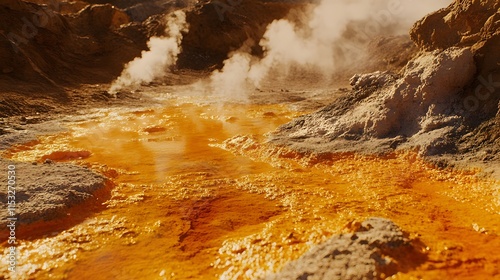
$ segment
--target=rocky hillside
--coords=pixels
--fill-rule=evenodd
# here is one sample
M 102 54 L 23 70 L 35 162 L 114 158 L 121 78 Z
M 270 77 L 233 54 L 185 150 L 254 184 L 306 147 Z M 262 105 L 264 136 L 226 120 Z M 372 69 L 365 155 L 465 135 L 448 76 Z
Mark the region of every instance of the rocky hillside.
M 487 118 L 494 116 L 497 111 L 496 101 L 500 99 L 497 90 L 500 86 L 500 55 L 497 50 L 500 45 L 500 2 L 492 0 L 488 1 L 458 1 L 447 8 L 430 15 L 416 23 L 410 34 L 413 40 L 421 49 L 426 51 L 443 50 L 451 47 L 470 48 L 474 55 L 474 60 L 478 70 L 472 84 L 465 91 L 470 94 L 474 94 L 476 98 L 471 97 L 466 100 L 469 106 L 478 109 L 480 114 Z
M 83 98 L 67 88 L 76 88 L 83 84 L 105 83 L 121 72 L 124 62 L 129 60 L 140 54 L 141 49 L 145 48 L 146 37 L 130 20 L 128 15 L 110 5 L 102 5 L 86 6 L 75 13 L 61 14 L 59 3 L 45 5 L 17 0 L 9 0 L 0 2 L 0 116 L 42 113 L 72 102 L 75 99 Z
M 25 115 L 52 111 L 56 108 L 79 106 L 78 102 L 91 103 L 96 100 L 106 99 L 105 93 L 80 89 L 82 85 L 103 84 L 109 83 L 121 73 L 125 64 L 140 55 L 141 51 L 147 49 L 146 40 L 152 36 L 163 36 L 165 28 L 165 15 L 174 10 L 185 9 L 190 30 L 184 37 L 182 44 L 183 51 L 178 61 L 178 68 L 201 69 L 220 66 L 230 51 L 237 49 L 247 41 L 259 42 L 267 25 L 275 19 L 284 17 L 291 9 L 301 4 L 284 1 L 247 1 L 229 6 L 222 6 L 210 1 L 136 1 L 93 0 L 77 1 L 43 0 L 8 0 L 0 2 L 0 93 L 0 116 Z M 255 54 L 263 51 L 256 47 Z
M 2 69 L 2 74 L 0 79 L 3 90 L 14 90 L 17 85 L 16 81 L 31 82 L 35 88 L 35 83 L 52 85 L 61 84 L 97 83 L 107 81 L 110 77 L 120 73 L 124 61 L 131 59 L 140 53 L 141 47 L 145 47 L 145 38 L 138 36 L 127 36 L 130 22 L 128 15 L 110 5 L 103 5 L 87 6 L 76 13 L 63 15 L 57 11 L 58 6 L 44 5 L 39 5 L 17 0 L 12 0 L 0 5 L 0 27 L 2 31 L 0 39 L 1 53 L 0 61 Z
M 351 79 L 353 90 L 335 103 L 315 113 L 301 117 L 279 128 L 272 137 L 273 142 L 308 152 L 312 151 L 322 153 L 357 151 L 365 153 L 386 152 L 401 148 L 419 149 L 421 155 L 428 156 L 454 154 L 459 154 L 458 159 L 467 162 L 471 160 L 499 162 L 500 158 L 500 71 L 500 58 L 496 50 L 500 47 L 499 34 L 500 19 L 499 2 L 474 0 L 462 1 L 457 0 L 448 7 L 427 16 L 415 24 L 410 33 L 413 40 L 420 49 L 420 54 L 409 62 L 401 72 L 380 72 L 356 75 Z
M 500 46 L 500 2 L 493 0 L 485 1 L 457 1 L 448 7 L 428 16 L 416 23 L 410 34 L 415 43 L 423 50 L 430 51 L 445 49 L 452 47 L 470 48 L 474 56 L 474 61 L 478 71 L 468 86 L 464 88 L 461 97 L 462 104 L 466 110 L 467 123 L 471 128 L 472 132 L 462 136 L 457 146 L 460 152 L 469 154 L 479 160 L 490 160 L 494 158 L 500 161 L 500 156 L 498 150 L 500 146 L 500 54 L 498 50 Z

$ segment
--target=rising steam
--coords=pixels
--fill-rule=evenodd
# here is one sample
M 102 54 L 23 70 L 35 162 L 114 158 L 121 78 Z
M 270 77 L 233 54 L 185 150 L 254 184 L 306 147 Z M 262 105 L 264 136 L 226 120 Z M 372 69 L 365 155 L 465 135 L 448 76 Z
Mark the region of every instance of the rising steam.
M 376 37 L 405 34 L 416 20 L 428 13 L 449 4 L 452 0 L 423 0 L 419 1 L 399 0 L 322 0 L 300 18 L 293 21 L 286 19 L 276 20 L 267 26 L 266 32 L 259 44 L 264 51 L 263 57 L 252 56 L 247 41 L 241 49 L 230 54 L 222 69 L 214 71 L 210 78 L 209 91 L 229 99 L 246 99 L 248 91 L 260 87 L 265 79 L 287 74 L 293 69 L 313 71 L 326 79 L 350 64 L 361 63 L 367 44 Z M 152 37 L 148 43 L 149 51 L 143 51 L 141 56 L 127 64 L 120 77 L 113 82 L 109 91 L 114 94 L 124 88 L 132 89 L 164 76 L 176 62 L 181 49 L 182 32 L 187 31 L 186 17 L 184 11 L 176 11 L 167 18 L 166 37 Z
M 259 44 L 265 52 L 262 58 L 253 57 L 244 49 L 232 53 L 224 63 L 223 69 L 214 71 L 211 77 L 211 87 L 213 92 L 232 98 L 240 99 L 245 90 L 261 86 L 262 81 L 272 73 L 287 73 L 292 67 L 302 69 L 316 71 L 326 77 L 350 63 L 356 63 L 363 54 L 365 45 L 371 40 L 379 36 L 397 35 L 407 33 L 413 22 L 430 12 L 449 4 L 452 0 L 425 0 L 421 1 L 397 0 L 322 0 L 299 24 L 286 19 L 277 20 L 268 25 L 267 30 Z
M 147 44 L 149 50 L 142 52 L 141 56 L 128 63 L 119 77 L 111 85 L 109 92 L 114 94 L 124 88 L 134 88 L 138 87 L 142 84 L 151 82 L 155 79 L 160 78 L 165 75 L 165 73 L 169 71 L 169 67 L 175 64 L 178 56 L 181 51 L 182 32 L 186 32 L 188 27 L 184 11 L 177 11 L 167 17 L 167 24 L 165 32 L 168 36 L 164 37 L 151 37 Z

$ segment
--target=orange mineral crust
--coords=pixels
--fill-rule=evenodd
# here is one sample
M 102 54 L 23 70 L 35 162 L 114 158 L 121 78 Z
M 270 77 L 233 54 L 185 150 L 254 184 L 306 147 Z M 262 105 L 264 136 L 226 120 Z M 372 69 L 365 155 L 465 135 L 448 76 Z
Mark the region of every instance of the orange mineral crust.
M 286 262 L 297 258 L 313 246 L 336 234 L 349 231 L 357 222 L 373 216 L 388 218 L 400 226 L 418 246 L 421 256 L 406 256 L 410 261 L 398 265 L 398 272 L 390 279 L 491 279 L 500 275 L 500 207 L 498 182 L 478 177 L 475 171 L 442 170 L 425 163 L 412 150 L 383 156 L 364 156 L 353 154 L 305 155 L 267 144 L 264 135 L 298 114 L 284 105 L 223 105 L 170 100 L 165 106 L 142 110 L 98 110 L 90 120 L 75 120 L 67 123 L 68 131 L 61 134 L 41 137 L 38 141 L 15 147 L 3 154 L 10 159 L 29 162 L 37 161 L 74 162 L 91 168 L 106 175 L 112 183 L 109 197 L 99 209 L 79 205 L 70 211 L 88 215 L 77 223 L 68 219 L 51 222 L 55 230 L 42 225 L 23 232 L 18 248 L 19 258 L 16 278 L 8 272 L 5 263 L 8 249 L 5 243 L 0 271 L 7 279 L 255 279 L 282 268 Z

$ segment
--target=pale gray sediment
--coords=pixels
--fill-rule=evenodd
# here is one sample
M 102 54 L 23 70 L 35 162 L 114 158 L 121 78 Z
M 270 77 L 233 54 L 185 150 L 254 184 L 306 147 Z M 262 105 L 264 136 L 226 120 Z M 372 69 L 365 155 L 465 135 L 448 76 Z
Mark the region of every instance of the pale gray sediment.
M 467 1 L 456 1 L 446 8 L 431 14 L 416 23 L 409 34 L 421 51 L 399 72 L 380 71 L 355 75 L 351 80 L 352 89 L 332 104 L 318 111 L 298 118 L 280 127 L 270 135 L 270 142 L 306 153 L 337 153 L 352 152 L 366 154 L 380 154 L 401 150 L 417 150 L 420 156 L 441 166 L 453 166 L 461 168 L 479 167 L 489 176 L 500 177 L 500 57 L 496 50 L 500 41 L 499 14 L 500 2 L 471 0 Z M 465 35 L 456 30 L 462 26 L 467 26 L 469 32 Z M 437 37 L 433 32 L 441 32 Z M 475 20 L 470 20 L 472 14 Z
M 7 221 L 8 214 L 7 207 L 7 168 L 10 164 L 15 166 L 16 179 L 15 190 L 15 211 L 18 224 L 28 224 L 40 221 L 48 221 L 58 218 L 65 217 L 66 211 L 76 205 L 91 199 L 95 199 L 94 193 L 106 186 L 106 178 L 84 167 L 71 164 L 59 163 L 34 164 L 21 162 L 17 162 L 0 158 L 0 166 L 2 166 L 4 175 L 0 177 L 0 184 L 3 186 L 0 190 L 0 227 L 5 228 Z
M 47 120 L 46 117 L 34 118 L 29 119 L 16 117 L 12 117 L 10 118 L 5 118 L 0 125 L 0 150 L 7 150 L 13 146 L 24 144 L 36 141 L 39 136 L 59 133 L 64 131 L 67 129 L 62 126 L 60 120 Z
M 361 223 L 355 232 L 336 235 L 324 242 L 315 246 L 298 259 L 290 262 L 278 273 L 267 275 L 264 280 L 299 279 L 303 280 L 340 279 L 346 280 L 377 279 L 384 279 L 396 273 L 401 267 L 410 262 L 407 256 L 412 253 L 412 266 L 415 267 L 425 260 L 425 256 L 417 248 L 423 244 L 413 244 L 399 227 L 391 221 L 383 218 L 369 218 Z

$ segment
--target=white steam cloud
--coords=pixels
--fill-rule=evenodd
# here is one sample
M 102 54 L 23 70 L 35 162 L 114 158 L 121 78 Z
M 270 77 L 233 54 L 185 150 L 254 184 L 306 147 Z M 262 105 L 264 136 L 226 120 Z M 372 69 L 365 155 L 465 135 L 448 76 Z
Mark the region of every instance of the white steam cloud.
M 263 80 L 271 74 L 282 73 L 288 73 L 293 67 L 301 69 L 317 71 L 327 77 L 350 63 L 356 63 L 364 53 L 364 46 L 371 40 L 380 36 L 407 34 L 412 24 L 425 15 L 449 4 L 452 0 L 424 0 L 420 1 L 398 0 L 322 0 L 305 18 L 296 23 L 286 19 L 276 20 L 269 25 L 263 38 L 259 43 L 265 52 L 262 58 L 252 57 L 247 51 L 247 47 L 232 53 L 224 63 L 223 69 L 214 71 L 211 76 L 210 82 L 212 91 L 217 94 L 223 95 L 230 99 L 244 99 L 245 91 L 251 88 L 260 87 Z
M 124 88 L 134 88 L 138 87 L 142 84 L 149 83 L 158 78 L 162 77 L 169 71 L 169 67 L 175 64 L 178 56 L 181 51 L 182 32 L 186 32 L 188 27 L 184 11 L 176 11 L 168 16 L 166 30 L 167 37 L 151 37 L 147 44 L 149 50 L 142 52 L 141 56 L 128 63 L 121 74 L 112 84 L 109 90 L 110 93 L 114 94 Z

